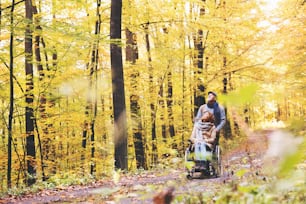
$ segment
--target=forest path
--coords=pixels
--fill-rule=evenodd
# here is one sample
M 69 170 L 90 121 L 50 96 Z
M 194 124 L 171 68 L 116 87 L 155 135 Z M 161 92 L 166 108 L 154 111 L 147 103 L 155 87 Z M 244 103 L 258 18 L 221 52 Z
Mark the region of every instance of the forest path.
M 185 171 L 182 169 L 155 173 L 138 176 L 122 176 L 119 182 L 115 183 L 112 181 L 97 182 L 88 186 L 73 186 L 61 189 L 45 190 L 34 194 L 30 194 L 19 197 L 13 197 L 0 200 L 0 203 L 14 204 L 18 203 L 27 204 L 66 203 L 109 203 L 107 204 L 120 203 L 124 204 L 131 203 L 153 203 L 153 198 L 157 193 L 171 187 L 175 187 L 174 196 L 177 196 L 181 194 L 189 193 L 194 194 L 198 192 L 208 191 L 212 192 L 222 185 L 223 181 L 223 178 L 199 179 L 187 180 Z
M 130 203 L 153 203 L 153 199 L 158 193 L 167 191 L 167 189 L 174 189 L 173 196 L 178 198 L 187 194 L 189 195 L 200 196 L 201 191 L 211 194 L 212 196 L 226 184 L 232 182 L 238 178 L 234 173 L 242 170 L 247 170 L 248 174 L 265 179 L 261 172 L 264 154 L 267 148 L 267 138 L 272 131 L 263 131 L 252 135 L 243 143 L 238 145 L 232 152 L 224 152 L 222 161 L 224 168 L 224 175 L 219 178 L 196 179 L 190 180 L 186 179 L 186 173 L 181 162 L 175 164 L 177 168 L 167 169 L 162 169 L 151 171 L 145 171 L 137 175 L 122 175 L 115 179 L 100 181 L 84 186 L 72 186 L 48 190 L 44 190 L 34 194 L 30 194 L 18 197 L 12 197 L 0 199 L 0 203 L 16 203 L 29 204 L 52 203 L 104 203 L 108 204 L 119 203 L 125 204 Z

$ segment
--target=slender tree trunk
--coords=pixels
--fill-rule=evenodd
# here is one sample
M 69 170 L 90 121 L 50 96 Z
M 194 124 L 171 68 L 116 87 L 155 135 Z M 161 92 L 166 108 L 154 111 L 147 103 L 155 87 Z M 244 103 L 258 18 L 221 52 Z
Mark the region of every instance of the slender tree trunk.
M 45 171 L 46 166 L 44 163 L 44 159 L 48 160 L 51 157 L 53 157 L 53 153 L 51 150 L 52 141 L 53 141 L 49 136 L 48 126 L 46 123 L 46 121 L 48 117 L 46 113 L 46 105 L 47 101 L 46 96 L 44 91 L 40 93 L 39 98 L 39 111 L 41 118 L 43 134 L 42 139 L 40 139 L 40 134 L 37 134 L 38 138 L 39 145 L 41 157 L 40 159 L 41 161 L 42 175 L 42 179 L 44 182 L 47 178 Z M 42 30 L 39 19 L 38 15 L 35 19 L 35 30 L 37 31 L 35 37 L 34 45 L 35 49 L 35 55 L 38 73 L 39 73 L 39 78 L 40 86 L 44 90 L 45 87 L 44 82 L 45 75 L 41 59 L 40 42 L 41 37 L 40 34 Z M 33 4 L 33 14 L 38 14 L 38 13 L 36 5 Z M 37 132 L 38 132 L 37 122 L 36 124 Z
M 225 55 L 223 58 L 223 67 L 224 71 L 223 86 L 223 94 L 227 94 L 227 86 L 228 82 L 226 70 L 227 64 L 227 59 Z
M 223 68 L 225 75 L 224 73 L 223 84 L 223 94 L 227 94 L 227 81 L 228 83 L 226 71 L 227 67 L 227 59 L 225 55 L 223 58 Z M 227 120 L 225 125 L 223 129 L 224 129 L 224 136 L 226 139 L 231 137 L 232 133 L 231 125 L 231 121 L 229 120 Z M 225 106 L 225 112 L 227 116 L 227 109 Z
M 152 100 L 154 97 L 154 81 L 152 64 L 151 51 L 149 37 L 149 23 L 147 23 L 144 28 L 145 30 L 145 36 L 146 48 L 148 56 L 149 70 L 149 84 L 150 88 L 149 88 L 151 96 L 150 111 L 151 109 L 151 126 L 152 150 L 152 156 L 151 161 L 152 165 L 153 165 L 157 164 L 158 158 L 157 138 L 156 137 L 156 111 L 154 102 Z
M 82 141 L 82 146 L 83 150 L 81 155 L 81 159 L 84 166 L 85 164 L 86 154 L 87 136 L 90 132 L 90 145 L 91 157 L 90 172 L 93 176 L 95 172 L 95 159 L 94 161 L 95 153 L 95 122 L 97 114 L 97 70 L 98 66 L 99 44 L 99 38 L 101 22 L 100 9 L 101 4 L 101 0 L 97 0 L 96 15 L 97 19 L 95 23 L 95 30 L 96 40 L 94 40 L 92 48 L 91 59 L 90 63 L 88 64 L 89 68 L 89 75 L 90 79 L 88 93 L 94 93 L 94 95 L 88 95 L 87 104 L 85 110 L 85 114 L 86 120 L 84 121 L 84 125 Z
M 142 125 L 141 112 L 139 103 L 139 99 L 138 90 L 139 92 L 138 84 L 139 74 L 138 70 L 134 69 L 133 70 L 130 76 L 131 84 L 130 106 L 131 114 L 133 138 L 134 146 L 135 150 L 136 166 L 139 170 L 139 168 L 147 169 L 145 157 L 145 150 L 143 140 L 144 142 L 142 131 L 143 129 Z M 138 59 L 138 49 L 137 45 L 136 34 L 132 32 L 127 28 L 126 29 L 126 37 L 127 41 L 126 54 L 126 60 L 129 62 L 133 65 L 135 64 L 137 59 Z
M 159 115 L 160 120 L 162 124 L 161 125 L 161 135 L 163 139 L 163 142 L 167 142 L 167 126 L 165 116 L 165 111 L 166 109 L 164 95 L 164 77 L 161 77 L 160 80 L 160 87 L 158 92 L 158 96 L 159 100 L 158 101 L 158 106 L 160 110 Z
M 35 29 L 38 31 L 35 37 L 35 53 L 37 64 L 37 68 L 39 75 L 39 79 L 43 92 L 40 93 L 39 104 L 39 112 L 41 117 L 41 121 L 43 133 L 40 146 L 42 156 L 41 160 L 42 174 L 43 180 L 46 180 L 49 176 L 45 174 L 49 174 L 48 173 L 52 175 L 56 174 L 57 169 L 56 160 L 56 145 L 54 144 L 55 138 L 55 132 L 53 124 L 50 120 L 50 114 L 46 111 L 51 109 L 55 106 L 54 97 L 52 97 L 52 93 L 47 85 L 46 79 L 51 80 L 51 71 L 55 70 L 57 63 L 57 56 L 55 48 L 53 46 L 52 53 L 52 65 L 50 69 L 50 63 L 48 55 L 47 50 L 49 50 L 46 46 L 44 39 L 40 34 L 42 32 L 42 28 L 40 24 L 39 15 L 36 16 L 35 22 L 36 24 Z M 46 69 L 43 69 L 41 53 L 41 45 L 43 48 L 45 61 L 46 63 L 45 65 Z M 36 5 L 33 5 L 33 13 L 38 15 L 38 11 Z M 53 15 L 53 18 L 55 18 L 54 8 L 52 11 Z M 45 161 L 48 161 L 49 166 L 47 166 Z M 47 170 L 46 167 L 49 167 Z M 44 71 L 47 70 L 47 72 Z
M 81 158 L 81 163 L 82 167 L 81 168 L 84 174 L 84 168 L 86 156 L 87 137 L 89 130 L 89 123 L 90 117 L 91 105 L 89 99 L 87 99 L 87 105 L 85 107 L 85 120 L 83 125 L 82 142 L 81 147 L 82 145 Z
M 194 93 L 194 115 L 196 115 L 199 107 L 203 104 L 205 103 L 204 93 L 206 88 L 205 87 L 203 83 L 204 83 L 203 76 L 203 61 L 205 45 L 204 44 L 204 33 L 202 29 L 199 29 L 196 37 L 195 38 L 195 47 L 197 55 L 197 70 L 195 74 L 196 78 L 196 89 Z M 206 13 L 205 8 L 201 7 L 200 10 L 200 18 L 202 18 L 205 14 Z M 205 5 L 206 0 L 202 0 L 202 1 Z M 207 31 L 206 36 L 207 37 L 208 36 L 208 32 Z
M 13 78 L 14 72 L 13 74 L 14 62 L 14 57 L 13 53 L 14 47 L 13 43 L 14 41 L 14 6 L 15 2 L 16 1 L 12 0 L 12 4 L 10 16 L 10 27 L 11 31 L 10 38 L 10 84 L 10 104 L 9 111 L 8 130 L 8 152 L 7 159 L 8 157 L 7 174 L 7 187 L 11 189 L 11 175 L 12 167 L 11 169 L 12 163 L 12 124 L 13 120 L 14 100 L 14 85 Z
M 186 108 L 185 104 L 187 92 L 186 87 L 186 80 L 187 82 L 186 72 L 185 70 L 187 69 L 186 64 L 186 56 L 184 53 L 181 64 L 182 62 L 183 66 L 181 67 L 182 79 L 181 77 L 182 83 L 182 91 L 181 108 L 182 112 L 181 119 L 182 123 L 181 130 L 181 143 L 180 148 L 181 146 L 180 152 L 184 152 L 185 148 L 186 148 L 185 145 L 186 138 L 184 137 L 186 136 L 185 132 L 185 128 L 189 126 L 188 125 L 189 117 L 186 117 Z M 186 52 L 186 48 L 185 41 L 183 44 L 184 52 Z
M 107 118 L 105 117 L 104 116 L 101 122 L 100 127 L 102 133 L 101 137 L 102 141 L 102 145 L 107 148 L 103 148 L 102 151 L 101 156 L 102 154 L 101 160 L 104 161 L 109 157 L 111 149 L 110 147 L 109 149 L 109 139 L 107 136 L 107 130 L 108 128 L 106 124 L 107 122 Z M 105 113 L 106 109 L 105 96 L 103 95 L 100 96 L 101 104 L 101 113 Z M 107 172 L 106 163 L 104 162 L 102 164 L 102 170 L 103 172 Z
M 26 131 L 26 156 L 28 177 L 27 180 L 27 185 L 33 185 L 36 181 L 36 153 L 35 149 L 34 130 L 34 113 L 33 106 L 34 96 L 33 91 L 34 87 L 33 78 L 33 66 L 32 61 L 33 61 L 32 38 L 32 29 L 31 27 L 33 19 L 32 4 L 32 0 L 25 0 L 25 7 L 27 24 L 25 34 L 25 63 L 26 85 L 25 101 L 26 103 L 25 113 Z
M 91 122 L 91 138 L 90 136 L 91 142 L 91 163 L 90 172 L 93 176 L 96 170 L 95 167 L 96 167 L 95 160 L 95 123 L 97 115 L 97 79 L 98 81 L 97 76 L 99 57 L 99 39 L 101 24 L 101 17 L 100 12 L 101 0 L 97 0 L 97 4 L 96 15 L 97 19 L 95 25 L 95 34 L 97 37 L 93 47 L 91 69 L 90 76 L 91 74 L 91 82 L 90 89 L 94 91 L 94 94 L 92 102 L 93 104 L 93 110 Z
M 172 105 L 173 107 L 173 92 L 172 75 L 172 71 L 170 70 L 167 75 L 167 83 L 168 87 L 167 96 L 167 109 L 169 125 L 169 129 L 170 137 L 173 137 L 175 134 L 174 121 Z
M 112 82 L 113 93 L 114 119 L 115 130 L 114 134 L 115 154 L 115 167 L 124 170 L 126 170 L 128 166 L 127 161 L 127 139 L 126 116 L 125 94 L 124 87 L 124 82 L 123 67 L 122 58 L 121 37 L 121 28 L 122 6 L 122 0 L 111 0 L 111 9 L 110 32 L 110 37 L 112 41 L 110 46 L 111 58 Z
M 222 49 L 220 53 L 224 53 L 223 56 L 223 71 L 224 73 L 222 82 L 223 84 L 223 94 L 227 94 L 228 92 L 228 87 L 227 89 L 228 83 L 227 66 L 228 62 L 225 50 L 226 50 L 226 46 L 225 42 L 223 42 Z M 231 121 L 227 119 L 226 118 L 226 123 L 223 129 L 224 135 L 225 138 L 227 139 L 231 137 L 232 133 L 232 128 Z M 222 12 L 223 21 L 226 23 L 227 19 L 226 6 L 226 1 L 223 1 L 221 6 L 221 10 L 222 8 L 224 12 Z M 225 107 L 225 113 L 227 116 L 227 107 Z M 224 39 L 227 37 L 225 36 L 222 38 Z

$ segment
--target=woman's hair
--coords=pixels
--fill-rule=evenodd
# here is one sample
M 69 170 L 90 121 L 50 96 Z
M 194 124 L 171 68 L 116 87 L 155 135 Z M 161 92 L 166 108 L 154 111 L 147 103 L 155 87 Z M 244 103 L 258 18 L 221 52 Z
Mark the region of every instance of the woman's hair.
M 202 122 L 210 122 L 214 123 L 214 119 L 215 121 L 214 116 L 211 112 L 207 111 L 205 111 L 203 114 L 202 118 L 201 119 Z

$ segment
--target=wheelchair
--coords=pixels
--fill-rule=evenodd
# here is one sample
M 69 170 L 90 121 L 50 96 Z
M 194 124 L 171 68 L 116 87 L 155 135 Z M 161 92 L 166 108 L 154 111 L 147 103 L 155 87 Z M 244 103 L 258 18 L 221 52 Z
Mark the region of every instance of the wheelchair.
M 185 151 L 185 168 L 187 171 L 187 176 L 186 174 L 187 179 L 191 179 L 196 178 L 195 175 L 199 173 L 201 175 L 197 178 L 216 178 L 221 176 L 223 172 L 222 173 L 221 155 L 221 151 L 220 147 L 217 143 L 212 151 L 209 147 L 208 147 L 204 141 L 198 141 L 193 144 L 189 140 L 189 146 Z

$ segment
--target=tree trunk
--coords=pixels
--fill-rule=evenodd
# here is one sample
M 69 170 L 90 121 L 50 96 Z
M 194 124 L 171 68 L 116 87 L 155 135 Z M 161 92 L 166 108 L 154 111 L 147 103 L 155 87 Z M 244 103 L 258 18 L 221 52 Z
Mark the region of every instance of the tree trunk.
M 160 77 L 160 84 L 158 94 L 158 107 L 160 108 L 159 117 L 160 120 L 162 124 L 161 125 L 161 135 L 164 143 L 165 142 L 166 144 L 167 140 L 167 136 L 166 127 L 167 129 L 166 123 L 164 111 L 165 109 L 164 92 L 164 77 Z
M 222 82 L 223 84 L 223 94 L 227 94 L 228 92 L 228 87 L 227 89 L 228 84 L 227 67 L 228 61 L 225 50 L 226 50 L 226 46 L 225 42 L 222 43 L 224 43 L 221 47 L 223 50 L 220 51 L 220 53 L 223 53 L 223 71 L 224 73 Z M 233 131 L 231 127 L 232 127 L 231 121 L 227 118 L 226 117 L 226 122 L 224 127 L 223 130 L 224 134 L 224 138 L 227 139 L 231 137 L 232 135 L 232 131 Z M 227 20 L 226 5 L 226 1 L 221 2 L 223 3 L 220 2 L 221 9 L 223 9 L 223 13 L 222 11 L 223 17 L 223 21 L 226 22 Z M 226 106 L 224 109 L 226 115 L 228 115 L 228 111 Z M 224 39 L 227 37 L 225 36 L 222 38 Z
M 47 177 L 45 173 L 45 168 L 47 167 L 44 163 L 44 159 L 48 160 L 53 157 L 54 158 L 54 154 L 51 150 L 52 141 L 54 141 L 54 138 L 49 138 L 49 134 L 48 125 L 46 121 L 48 117 L 46 113 L 46 105 L 47 101 L 45 92 L 41 92 L 39 95 L 39 114 L 40 112 L 43 133 L 42 140 L 38 140 L 39 144 L 41 157 L 42 179 L 44 182 L 47 178 Z M 42 30 L 39 19 L 36 5 L 32 5 L 33 11 L 33 15 L 34 13 L 37 17 L 35 19 L 35 30 L 37 31 L 35 37 L 34 45 L 35 49 L 35 55 L 38 73 L 39 73 L 39 80 L 41 84 L 42 90 L 44 90 L 46 86 L 45 87 L 44 80 L 45 76 L 43 67 L 41 59 L 40 42 L 41 38 L 40 34 Z M 41 134 L 37 134 L 39 139 Z M 54 159 L 53 160 L 52 164 L 53 162 L 54 164 Z M 37 127 L 37 123 L 35 123 L 36 125 Z
M 92 102 L 93 104 L 93 111 L 91 121 L 91 138 L 90 136 L 91 144 L 91 163 L 90 172 L 93 176 L 96 170 L 95 167 L 96 167 L 95 158 L 95 123 L 97 115 L 97 80 L 98 82 L 97 75 L 98 68 L 99 54 L 99 39 L 101 24 L 101 17 L 100 12 L 101 0 L 97 0 L 97 4 L 96 15 L 97 19 L 95 25 L 95 35 L 97 36 L 96 40 L 97 39 L 94 43 L 92 55 L 91 70 L 90 75 L 91 79 L 90 90 L 94 90 L 94 94 Z
M 85 118 L 86 118 L 83 125 L 82 142 L 81 159 L 82 166 L 83 166 L 84 166 L 86 151 L 87 139 L 89 124 L 88 125 L 89 112 L 90 108 L 88 104 L 87 104 L 85 108 Z M 82 167 L 83 171 L 84 171 L 83 167 Z
M 8 150 L 7 157 L 8 155 L 7 175 L 7 187 L 11 189 L 11 179 L 12 153 L 12 124 L 13 120 L 14 100 L 14 87 L 13 78 L 14 58 L 14 54 L 13 56 L 14 50 L 13 52 L 14 46 L 13 44 L 14 40 L 14 7 L 15 1 L 13 0 L 12 3 L 11 11 L 10 16 L 10 27 L 11 31 L 10 38 L 10 84 L 10 104 L 9 111 L 8 130 Z
M 224 71 L 223 86 L 223 94 L 227 94 L 227 86 L 228 82 L 226 70 L 227 64 L 227 59 L 225 55 L 223 58 L 223 67 Z
M 169 122 L 169 129 L 170 137 L 173 137 L 175 135 L 174 122 L 173 111 L 172 107 L 173 103 L 173 93 L 172 76 L 172 71 L 170 70 L 167 75 L 168 88 L 167 101 L 168 118 Z
M 197 34 L 194 40 L 195 44 L 196 54 L 197 52 L 196 63 L 197 71 L 195 72 L 196 80 L 196 85 L 194 95 L 194 116 L 196 115 L 198 110 L 201 105 L 205 103 L 205 100 L 204 95 L 205 89 L 203 77 L 203 67 L 204 48 L 205 50 L 204 41 L 204 33 L 202 29 L 199 29 Z M 201 7 L 200 10 L 200 18 L 202 18 L 205 14 L 205 8 Z M 202 1 L 205 5 L 206 0 L 202 0 Z M 208 35 L 208 31 L 206 34 L 206 39 Z
M 126 59 L 127 61 L 133 63 L 131 64 L 135 64 L 137 59 L 138 59 L 138 53 L 137 38 L 136 34 L 132 32 L 127 28 L 126 29 L 127 46 L 126 49 Z
M 227 83 L 228 81 L 226 72 L 227 66 L 227 59 L 225 55 L 223 58 L 223 70 L 225 74 L 224 73 L 223 84 L 223 94 L 227 94 Z M 226 123 L 224 127 L 224 137 L 227 139 L 231 137 L 232 133 L 231 125 L 231 121 L 227 119 L 226 118 Z M 225 106 L 225 112 L 227 116 L 227 109 Z
M 131 85 L 130 106 L 131 114 L 133 138 L 134 146 L 135 150 L 136 164 L 137 169 L 141 168 L 146 169 L 147 169 L 146 163 L 145 160 L 145 150 L 143 142 L 144 141 L 142 132 L 143 128 L 142 125 L 141 112 L 139 103 L 138 86 L 139 73 L 137 69 L 133 69 L 131 75 L 130 74 Z M 134 65 L 135 64 L 137 59 L 138 59 L 138 50 L 136 38 L 136 34 L 132 32 L 127 28 L 126 31 L 127 46 L 126 49 L 126 60 Z
M 149 70 L 149 88 L 151 96 L 150 108 L 151 112 L 151 137 L 152 145 L 151 143 L 152 149 L 151 148 L 152 154 L 151 162 L 153 166 L 154 165 L 157 164 L 158 158 L 157 140 L 156 135 L 156 112 L 155 105 L 153 101 L 154 95 L 154 84 L 153 69 L 151 63 L 152 63 L 151 52 L 149 37 L 149 30 L 148 32 L 149 27 L 149 23 L 148 23 L 144 25 L 145 33 L 146 48 L 148 56 Z
M 33 62 L 32 37 L 32 32 L 31 28 L 33 24 L 32 0 L 25 0 L 25 10 L 27 23 L 26 27 L 25 36 L 25 63 L 26 85 L 25 101 L 26 103 L 25 113 L 26 133 L 26 156 L 28 177 L 27 180 L 27 185 L 33 185 L 36 181 L 36 153 L 35 149 L 34 130 L 34 113 L 33 106 L 34 96 L 33 91 L 34 87 L 33 78 L 33 67 L 32 60 Z
M 123 170 L 127 170 L 127 139 L 126 116 L 125 94 L 124 87 L 124 82 L 123 67 L 122 58 L 121 37 L 121 28 L 122 6 L 122 0 L 112 0 L 111 3 L 110 36 L 111 42 L 110 46 L 112 78 L 113 98 L 114 124 L 115 128 L 114 133 L 115 155 L 115 167 Z
M 90 145 L 91 153 L 90 172 L 93 176 L 95 172 L 95 165 L 96 167 L 94 156 L 95 158 L 95 122 L 97 114 L 97 73 L 98 65 L 99 43 L 99 38 L 101 22 L 100 10 L 101 2 L 100 0 L 97 1 L 96 15 L 97 19 L 95 23 L 95 29 L 94 34 L 95 32 L 96 37 L 93 43 L 91 55 L 91 60 L 88 64 L 89 74 L 89 88 L 88 93 L 91 93 L 93 90 L 94 96 L 90 94 L 87 99 L 87 104 L 85 108 L 85 118 L 83 131 L 82 142 L 82 146 L 83 150 L 81 156 L 82 165 L 85 165 L 86 153 L 87 137 L 90 132 Z

